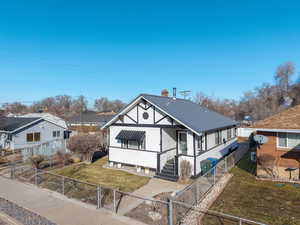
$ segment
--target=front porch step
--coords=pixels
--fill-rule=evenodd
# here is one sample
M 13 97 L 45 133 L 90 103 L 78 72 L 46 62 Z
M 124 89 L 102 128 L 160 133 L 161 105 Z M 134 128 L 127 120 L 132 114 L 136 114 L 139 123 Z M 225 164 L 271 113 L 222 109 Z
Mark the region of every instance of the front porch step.
M 153 177 L 157 178 L 170 181 L 175 182 L 177 182 L 178 178 L 178 176 L 173 176 L 172 174 L 172 176 L 160 173 L 158 173 Z
M 171 165 L 167 164 L 163 167 L 163 169 L 167 169 L 174 170 L 175 169 L 175 165 Z
M 174 168 L 170 169 L 171 168 L 165 168 L 165 166 L 161 172 L 163 174 L 167 174 L 174 175 L 175 173 Z
M 158 178 L 167 180 L 176 182 L 178 180 L 178 176 L 175 175 L 175 163 L 173 159 L 167 161 L 161 171 L 157 173 L 155 177 Z

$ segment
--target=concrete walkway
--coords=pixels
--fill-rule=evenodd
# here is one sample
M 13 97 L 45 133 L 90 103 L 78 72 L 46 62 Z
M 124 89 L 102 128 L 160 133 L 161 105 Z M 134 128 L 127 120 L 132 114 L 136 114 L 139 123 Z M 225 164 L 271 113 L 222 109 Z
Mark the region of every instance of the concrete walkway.
M 164 180 L 155 178 L 153 178 L 149 181 L 150 182 L 137 190 L 133 192 L 133 194 L 142 197 L 150 198 L 154 197 L 154 196 L 164 192 L 172 192 L 177 191 L 182 189 L 187 185 L 177 184 L 179 183 Z M 135 208 L 144 201 L 130 196 L 124 196 L 119 204 L 118 210 L 118 214 L 123 215 Z
M 75 200 L 70 199 L 60 194 L 36 187 L 36 186 L 0 177 L 0 197 L 6 199 L 42 216 L 59 225 L 146 225 L 142 223 L 126 217 L 117 215 L 104 209 L 97 209 L 93 206 L 88 205 Z

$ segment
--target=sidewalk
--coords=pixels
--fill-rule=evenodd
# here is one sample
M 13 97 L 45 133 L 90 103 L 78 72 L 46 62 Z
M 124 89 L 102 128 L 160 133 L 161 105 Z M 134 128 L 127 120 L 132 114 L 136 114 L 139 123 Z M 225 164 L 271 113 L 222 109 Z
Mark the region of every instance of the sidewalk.
M 180 190 L 187 186 L 185 185 L 174 182 L 164 180 L 156 178 L 152 178 L 149 182 L 149 183 L 145 185 L 132 193 L 136 195 L 147 198 L 151 198 L 158 194 L 165 192 L 172 192 Z M 142 200 L 128 196 L 124 196 L 126 197 L 123 197 L 118 208 L 118 214 L 123 215 L 124 215 L 136 207 L 144 201 Z
M 26 184 L 16 181 L 0 177 L 0 197 L 9 200 L 42 216 L 59 225 L 146 225 L 142 223 L 131 219 L 127 217 L 117 215 L 104 209 L 97 209 L 93 206 L 88 205 L 75 200 L 69 199 L 57 193 L 36 187 L 34 185 Z

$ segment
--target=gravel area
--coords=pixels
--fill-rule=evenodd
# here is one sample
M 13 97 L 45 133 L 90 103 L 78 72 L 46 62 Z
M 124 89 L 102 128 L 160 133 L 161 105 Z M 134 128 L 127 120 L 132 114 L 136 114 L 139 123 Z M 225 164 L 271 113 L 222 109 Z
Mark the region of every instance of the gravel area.
M 0 198 L 0 211 L 15 219 L 16 220 L 25 225 L 56 225 L 56 224 L 41 216 L 28 210 L 21 207 L 9 201 L 2 198 Z M 0 225 L 6 225 L 8 224 L 0 220 Z

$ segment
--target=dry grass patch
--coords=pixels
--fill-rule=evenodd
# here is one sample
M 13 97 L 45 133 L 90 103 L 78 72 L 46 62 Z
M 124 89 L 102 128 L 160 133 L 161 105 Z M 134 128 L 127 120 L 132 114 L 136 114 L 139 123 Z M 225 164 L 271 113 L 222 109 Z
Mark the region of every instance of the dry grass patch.
M 276 182 L 264 181 L 258 181 L 253 174 L 255 170 L 255 163 L 250 162 L 250 153 L 248 153 L 240 162 L 237 167 L 232 169 L 233 177 L 222 193 L 210 209 L 222 212 L 256 221 L 268 224 L 277 225 L 293 225 L 300 224 L 300 187 L 292 184 L 281 184 Z M 207 217 L 204 218 L 205 224 L 219 224 Z
M 131 192 L 143 186 L 149 182 L 150 178 L 136 175 L 127 172 L 106 168 L 102 168 L 108 161 L 107 157 L 105 157 L 89 165 L 85 164 L 81 164 L 76 166 L 71 166 L 67 168 L 55 171 L 55 173 L 65 176 L 77 179 L 83 181 L 95 184 L 103 185 L 103 186 L 115 188 L 125 192 Z

